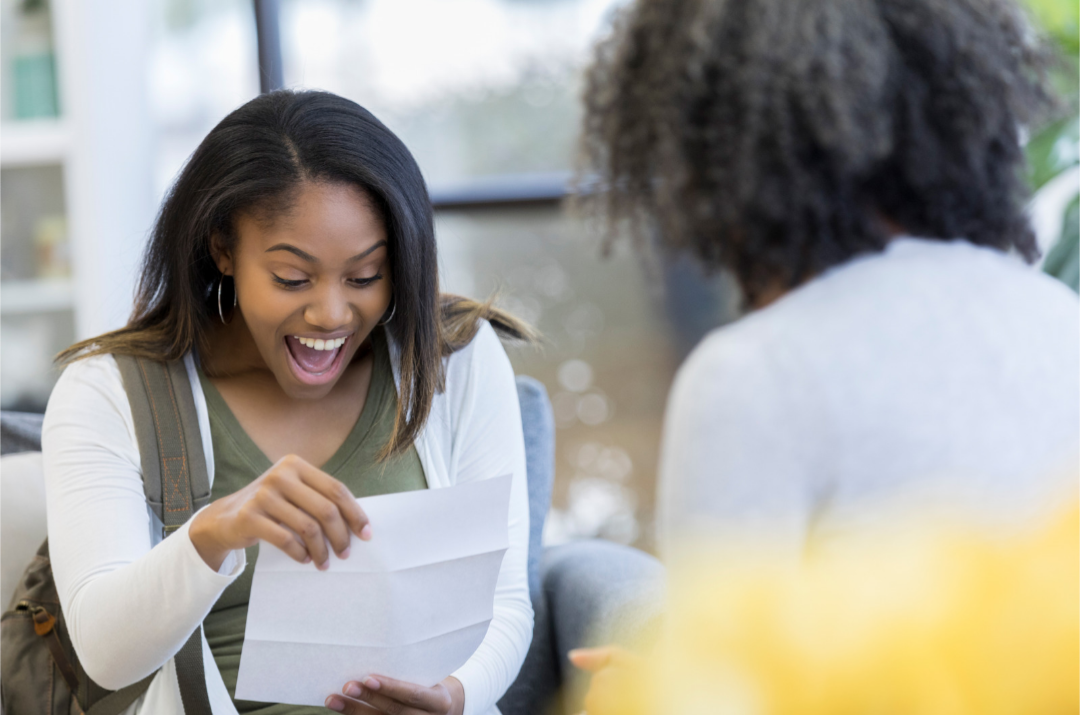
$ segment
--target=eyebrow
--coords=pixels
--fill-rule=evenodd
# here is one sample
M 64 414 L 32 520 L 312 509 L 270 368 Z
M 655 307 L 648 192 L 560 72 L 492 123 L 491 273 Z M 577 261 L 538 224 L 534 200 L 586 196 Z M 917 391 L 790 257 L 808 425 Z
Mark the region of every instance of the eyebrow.
M 284 243 L 279 243 L 267 249 L 265 252 L 281 251 L 287 251 L 308 262 L 317 264 L 321 261 L 316 257 L 290 244 Z M 387 241 L 383 239 L 364 251 L 348 259 L 345 263 L 354 263 L 364 258 L 372 253 L 379 248 L 387 245 Z

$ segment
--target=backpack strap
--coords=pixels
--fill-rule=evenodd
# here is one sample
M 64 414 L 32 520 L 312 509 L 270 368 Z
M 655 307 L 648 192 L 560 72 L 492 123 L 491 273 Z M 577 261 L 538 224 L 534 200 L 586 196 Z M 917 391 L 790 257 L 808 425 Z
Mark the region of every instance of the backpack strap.
M 138 682 L 111 693 L 95 703 L 86 711 L 86 715 L 118 715 L 123 712 L 149 688 L 150 682 L 156 674 L 155 672 Z
M 195 404 L 183 359 L 166 363 L 139 357 L 115 355 L 131 407 L 140 454 L 145 493 L 148 503 L 162 521 L 164 539 L 190 519 L 194 512 L 210 501 L 210 487 Z M 201 629 L 200 625 L 174 657 L 185 715 L 211 715 L 204 673 Z
M 149 504 L 163 524 L 163 537 L 167 536 L 185 523 L 194 512 L 210 501 L 210 487 L 195 404 L 183 359 L 167 363 L 117 354 L 116 358 L 131 407 L 140 454 L 145 493 Z

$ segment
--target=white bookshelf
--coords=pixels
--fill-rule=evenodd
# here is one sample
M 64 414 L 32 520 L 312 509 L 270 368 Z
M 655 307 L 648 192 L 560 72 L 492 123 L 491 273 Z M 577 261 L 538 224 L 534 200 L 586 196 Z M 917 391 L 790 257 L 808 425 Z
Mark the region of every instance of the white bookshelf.
M 74 306 L 72 280 L 64 278 L 54 278 L 52 279 L 32 279 L 12 281 L 4 281 L 0 286 L 0 309 L 5 316 L 72 310 Z
M 121 326 L 130 311 L 137 264 L 154 215 L 152 180 L 151 127 L 145 69 L 151 29 L 151 5 L 141 0 L 49 0 L 60 118 L 0 121 L 0 166 L 7 182 L 17 182 L 41 169 L 60 168 L 70 277 L 36 278 L 34 270 L 25 268 L 17 274 L 6 273 L 0 285 L 0 346 L 3 350 L 3 399 L 6 406 L 27 396 L 40 404 L 56 377 L 51 364 L 52 355 L 73 342 Z M 37 259 L 24 226 L 20 235 L 3 235 L 3 251 L 21 251 L 24 258 Z
M 0 125 L 0 168 L 7 169 L 11 168 L 55 164 L 62 164 L 66 158 L 70 145 L 70 134 L 67 123 L 61 119 L 42 119 L 40 120 L 7 121 Z
M 76 338 L 88 337 L 119 326 L 128 316 L 134 282 L 134 270 L 154 214 L 151 157 L 151 121 L 148 108 L 145 68 L 150 32 L 150 5 L 140 0 L 98 0 L 92 4 L 73 0 L 50 0 L 60 116 L 54 119 L 14 120 L 0 122 L 0 167 L 4 170 L 50 166 L 61 167 L 71 269 L 70 281 L 36 280 L 31 276 L 18 276 L 15 287 L 0 294 L 0 313 L 26 314 L 39 304 L 42 311 L 55 311 L 62 304 L 75 312 Z M 63 291 L 50 298 L 48 291 L 55 288 Z

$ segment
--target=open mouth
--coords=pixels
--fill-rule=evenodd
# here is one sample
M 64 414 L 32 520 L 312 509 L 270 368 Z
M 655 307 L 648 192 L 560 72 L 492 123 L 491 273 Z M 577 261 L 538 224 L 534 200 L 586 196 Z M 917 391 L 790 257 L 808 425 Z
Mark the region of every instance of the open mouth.
M 305 384 L 314 385 L 324 384 L 334 379 L 340 371 L 344 362 L 343 358 L 351 335 L 327 339 L 288 335 L 285 341 L 290 364 L 297 378 Z

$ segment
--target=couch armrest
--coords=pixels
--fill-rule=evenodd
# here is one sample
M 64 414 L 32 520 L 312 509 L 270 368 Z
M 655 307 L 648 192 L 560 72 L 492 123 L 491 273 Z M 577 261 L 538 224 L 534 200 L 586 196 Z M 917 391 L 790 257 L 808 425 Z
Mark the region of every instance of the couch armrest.
M 0 454 L 12 454 L 20 452 L 35 451 L 41 451 L 41 434 L 43 415 L 35 413 L 29 413 L 9 411 L 1 411 L 0 416 Z
M 649 641 L 658 631 L 663 606 L 665 570 L 655 558 L 641 551 L 602 540 L 582 540 L 544 549 L 541 567 L 542 583 L 541 596 L 534 599 L 535 623 L 533 640 L 518 677 L 498 704 L 503 715 L 575 715 L 582 711 L 589 678 L 570 664 L 567 654 L 574 648 L 610 644 L 629 646 Z

